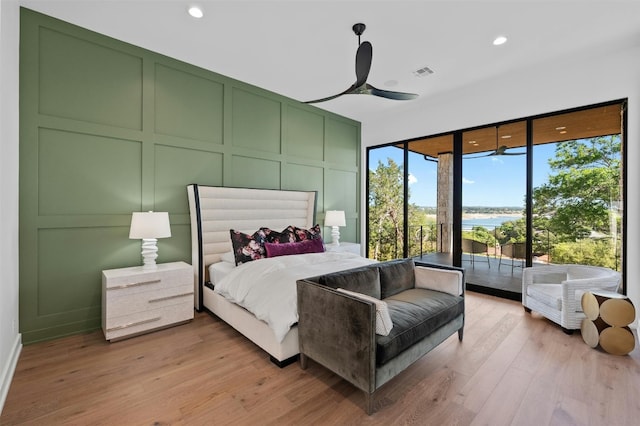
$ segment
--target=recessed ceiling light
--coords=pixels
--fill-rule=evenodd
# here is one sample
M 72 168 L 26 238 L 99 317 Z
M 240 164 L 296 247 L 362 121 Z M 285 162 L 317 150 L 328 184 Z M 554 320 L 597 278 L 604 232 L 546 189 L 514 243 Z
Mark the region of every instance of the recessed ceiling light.
M 505 36 L 499 36 L 495 38 L 493 42 L 493 45 L 497 45 L 495 46 L 501 45 L 507 42 L 507 37 Z
M 198 19 L 203 17 L 203 12 L 201 8 L 197 6 L 192 6 L 188 9 L 188 13 L 193 17 Z
M 566 126 L 561 126 L 557 127 L 554 129 L 559 131 L 561 130 L 565 130 L 566 128 Z
M 511 135 L 502 135 L 501 138 L 504 139 L 508 139 L 512 137 Z

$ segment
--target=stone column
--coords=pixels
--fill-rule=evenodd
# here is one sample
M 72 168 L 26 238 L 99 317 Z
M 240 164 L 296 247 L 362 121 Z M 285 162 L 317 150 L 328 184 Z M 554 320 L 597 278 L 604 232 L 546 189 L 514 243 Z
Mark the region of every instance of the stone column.
M 439 252 L 446 253 L 452 252 L 452 244 L 453 202 L 453 153 L 444 153 L 438 155 L 437 190 L 437 214 L 436 218 L 437 230 L 437 247 Z

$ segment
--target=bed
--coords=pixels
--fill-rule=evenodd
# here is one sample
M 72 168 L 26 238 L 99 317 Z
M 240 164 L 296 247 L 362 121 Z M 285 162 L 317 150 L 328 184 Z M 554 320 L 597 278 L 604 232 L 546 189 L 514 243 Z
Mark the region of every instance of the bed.
M 248 234 L 262 228 L 277 230 L 284 229 L 290 226 L 308 230 L 316 225 L 315 218 L 317 192 L 220 187 L 192 184 L 187 186 L 191 223 L 192 257 L 196 309 L 209 311 L 233 327 L 269 354 L 271 361 L 282 367 L 294 361 L 299 353 L 297 325 L 293 323 L 286 332 L 272 328 L 273 324 L 259 312 L 255 314 L 219 293 L 221 289 L 231 286 L 236 279 L 240 282 L 241 274 L 247 275 L 252 273 L 260 279 L 276 278 L 286 275 L 287 282 L 276 285 L 294 289 L 292 294 L 288 293 L 286 298 L 295 300 L 295 279 L 319 275 L 323 273 L 360 266 L 374 261 L 353 254 L 332 252 L 303 254 L 269 259 L 263 259 L 238 265 L 230 264 L 228 257 L 232 250 L 230 228 Z M 277 266 L 269 267 L 270 262 Z

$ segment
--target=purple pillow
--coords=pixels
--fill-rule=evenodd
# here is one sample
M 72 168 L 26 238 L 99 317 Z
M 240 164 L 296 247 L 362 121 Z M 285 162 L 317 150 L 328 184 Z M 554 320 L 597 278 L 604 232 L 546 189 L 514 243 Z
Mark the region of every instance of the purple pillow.
M 310 253 L 316 253 L 325 252 L 322 238 L 316 238 L 299 242 L 285 243 L 266 243 L 264 244 L 266 251 L 268 257 L 275 257 L 280 256 L 301 254 Z

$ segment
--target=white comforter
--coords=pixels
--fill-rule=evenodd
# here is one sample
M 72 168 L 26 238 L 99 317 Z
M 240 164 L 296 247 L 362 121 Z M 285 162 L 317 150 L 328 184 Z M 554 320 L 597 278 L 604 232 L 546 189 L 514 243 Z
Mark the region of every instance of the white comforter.
M 215 285 L 214 291 L 251 312 L 259 319 L 267 323 L 273 331 L 278 341 L 281 342 L 291 327 L 298 321 L 297 306 L 296 280 L 366 265 L 376 261 L 350 253 L 325 252 L 275 257 L 257 260 L 243 264 L 234 269 Z

